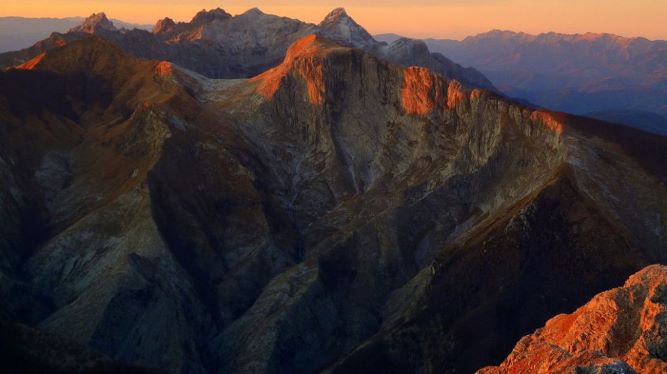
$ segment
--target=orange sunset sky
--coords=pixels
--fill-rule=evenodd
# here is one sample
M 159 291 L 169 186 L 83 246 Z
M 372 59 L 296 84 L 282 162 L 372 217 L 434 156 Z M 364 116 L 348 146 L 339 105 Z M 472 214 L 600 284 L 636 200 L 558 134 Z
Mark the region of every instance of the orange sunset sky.
M 459 38 L 493 29 L 505 29 L 535 33 L 550 31 L 569 33 L 606 32 L 627 36 L 643 36 L 652 39 L 667 39 L 667 0 L 422 0 L 378 0 L 358 1 L 276 0 L 272 1 L 166 0 L 0 0 L 0 16 L 51 17 L 86 16 L 94 12 L 105 11 L 109 17 L 132 22 L 153 24 L 157 19 L 168 16 L 178 21 L 188 21 L 198 10 L 220 7 L 235 15 L 253 7 L 258 7 L 265 12 L 317 23 L 332 9 L 339 6 L 345 7 L 350 15 L 372 33 L 392 32 L 415 37 L 428 37 Z

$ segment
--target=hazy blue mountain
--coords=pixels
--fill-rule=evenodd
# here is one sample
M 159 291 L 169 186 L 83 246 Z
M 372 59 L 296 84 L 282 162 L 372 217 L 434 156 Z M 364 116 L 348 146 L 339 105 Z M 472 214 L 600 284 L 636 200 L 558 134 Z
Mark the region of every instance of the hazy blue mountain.
M 30 18 L 9 16 L 11 17 L 0 17 L 0 52 L 11 51 L 28 47 L 36 42 L 45 38 L 54 32 L 65 32 L 74 27 L 78 26 L 86 18 L 82 17 L 52 18 Z M 117 27 L 130 29 L 135 28 L 150 29 L 153 25 L 142 25 L 129 23 L 114 19 L 113 22 Z
M 663 133 L 667 130 L 663 120 L 667 113 L 667 41 L 653 41 L 643 38 L 630 38 L 609 34 L 570 34 L 547 33 L 537 35 L 496 30 L 485 33 L 468 37 L 461 41 L 445 39 L 424 39 L 430 50 L 442 53 L 465 66 L 472 66 L 487 76 L 497 88 L 510 96 L 526 100 L 535 104 L 553 109 L 577 114 L 598 113 L 615 113 L 613 120 L 618 121 L 649 131 Z M 375 36 L 380 40 L 389 41 L 398 36 L 390 34 Z M 639 115 L 640 119 L 633 119 L 632 113 Z
M 377 34 L 373 36 L 375 40 L 379 41 L 380 42 L 384 42 L 388 44 L 392 43 L 397 40 L 403 38 L 403 36 L 397 34 L 391 33 L 386 33 L 382 34 Z
M 621 124 L 625 124 L 648 131 L 664 135 L 667 135 L 667 118 L 654 113 L 628 110 L 612 110 L 608 111 L 587 113 L 586 116 L 609 122 Z

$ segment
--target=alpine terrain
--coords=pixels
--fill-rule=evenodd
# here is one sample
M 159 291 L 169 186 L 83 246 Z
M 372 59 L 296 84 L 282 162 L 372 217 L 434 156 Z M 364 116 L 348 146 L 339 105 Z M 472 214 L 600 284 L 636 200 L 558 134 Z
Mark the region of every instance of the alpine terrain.
M 667 95 L 667 41 L 600 33 L 571 34 L 547 33 L 536 35 L 518 32 L 494 30 L 489 32 L 467 37 L 463 41 L 432 39 L 423 40 L 431 50 L 442 53 L 458 62 L 478 68 L 504 93 L 552 109 L 589 116 L 608 121 L 624 124 L 662 135 L 667 135 L 667 103 L 664 99 Z M 380 41 L 392 42 L 401 37 L 390 34 L 377 36 Z
M 121 31 L 99 14 L 66 34 L 55 34 L 27 50 L 1 55 L 8 67 L 0 73 L 0 272 L 0 355 L 8 372 L 349 373 L 592 372 L 654 372 L 667 366 L 664 307 L 667 272 L 667 259 L 667 138 L 596 120 L 535 108 L 505 98 L 476 70 L 463 68 L 415 41 L 377 42 L 339 8 L 317 26 L 252 10 L 234 17 L 219 9 L 200 13 L 189 23 L 160 22 L 153 31 Z

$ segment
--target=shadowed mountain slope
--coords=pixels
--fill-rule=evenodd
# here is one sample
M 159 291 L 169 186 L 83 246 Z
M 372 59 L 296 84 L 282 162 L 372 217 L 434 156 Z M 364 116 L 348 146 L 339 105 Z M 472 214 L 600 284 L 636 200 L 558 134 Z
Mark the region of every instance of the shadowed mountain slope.
M 7 17 L 0 17 L 0 53 L 13 51 L 28 47 L 56 32 L 64 33 L 68 30 L 81 24 L 85 18 L 81 17 L 53 18 L 33 18 L 9 16 Z M 152 26 L 133 24 L 117 20 L 112 21 L 119 28 L 131 29 L 135 28 L 150 29 Z

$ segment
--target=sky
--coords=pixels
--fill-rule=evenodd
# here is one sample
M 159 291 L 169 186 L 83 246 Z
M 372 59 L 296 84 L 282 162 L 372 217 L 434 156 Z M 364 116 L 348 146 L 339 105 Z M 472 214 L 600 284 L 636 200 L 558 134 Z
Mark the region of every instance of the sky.
M 300 19 L 307 22 L 317 23 L 334 7 L 344 7 L 353 18 L 373 34 L 390 32 L 413 37 L 430 37 L 460 39 L 466 36 L 497 29 L 536 33 L 553 31 L 565 33 L 606 32 L 626 36 L 642 36 L 652 39 L 667 39 L 667 0 L 365 0 L 350 1 L 346 0 L 283 0 L 263 1 L 241 0 L 79 0 L 0 0 L 0 16 L 51 17 L 86 16 L 103 10 L 109 17 L 135 23 L 154 24 L 157 20 L 166 16 L 178 21 L 189 21 L 198 10 L 220 7 L 232 14 L 238 14 L 256 6 L 266 13 Z

